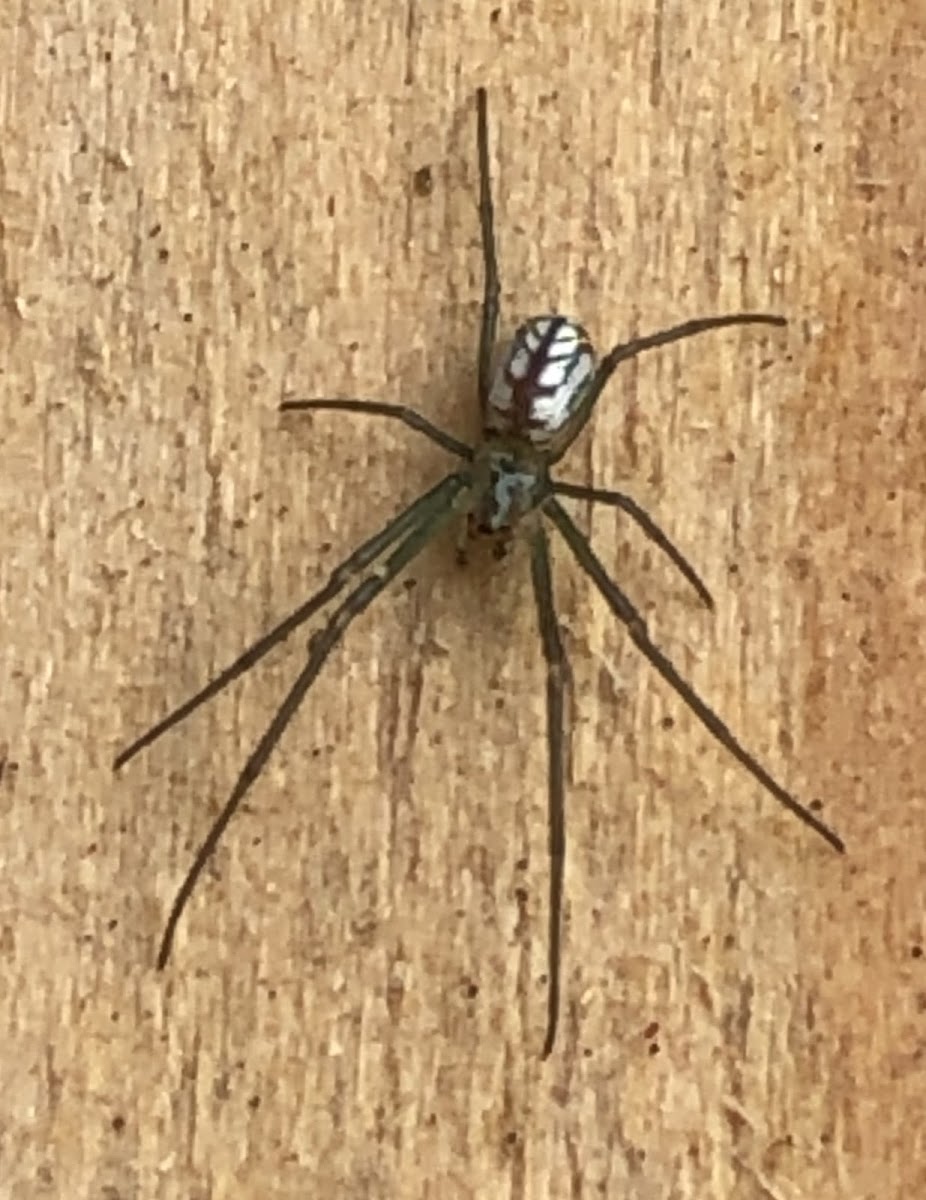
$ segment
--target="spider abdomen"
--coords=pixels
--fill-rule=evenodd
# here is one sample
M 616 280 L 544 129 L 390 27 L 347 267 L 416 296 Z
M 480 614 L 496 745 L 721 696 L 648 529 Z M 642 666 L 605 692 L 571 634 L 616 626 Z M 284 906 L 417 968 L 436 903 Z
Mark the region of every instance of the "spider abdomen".
M 523 439 L 539 450 L 549 451 L 569 432 L 572 420 L 580 409 L 582 397 L 594 373 L 594 353 L 586 331 L 576 322 L 562 316 L 548 315 L 530 318 L 519 327 L 499 362 L 487 400 L 484 416 L 484 432 L 487 437 L 504 436 Z

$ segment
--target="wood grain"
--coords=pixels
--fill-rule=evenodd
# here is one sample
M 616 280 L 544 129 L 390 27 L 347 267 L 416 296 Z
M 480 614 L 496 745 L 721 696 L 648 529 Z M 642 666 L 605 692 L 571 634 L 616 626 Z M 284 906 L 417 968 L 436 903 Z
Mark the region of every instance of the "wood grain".
M 0 554 L 0 1029 L 0 1193 L 10 1198 L 548 1197 L 897 1200 L 926 1192 L 926 845 L 924 485 L 924 20 L 916 4 L 629 3 L 324 3 L 39 3 L 1 15 L 0 273 L 3 380 Z M 677 539 L 719 596 L 711 619 L 639 536 L 609 511 L 574 510 L 680 667 L 788 787 L 821 804 L 850 847 L 844 861 L 816 842 L 730 763 L 648 669 L 563 554 L 556 555 L 556 592 L 574 672 L 563 1022 L 556 1054 L 542 1064 L 547 887 L 542 669 L 525 559 L 456 569 L 451 544 L 437 546 L 353 628 L 231 830 L 183 922 L 168 971 L 152 969 L 163 919 L 186 864 L 304 655 L 304 636 L 114 777 L 112 755 L 302 599 L 350 548 L 445 469 L 440 451 L 406 432 L 358 418 L 279 419 L 281 397 L 323 393 L 408 401 L 461 436 L 471 437 L 480 276 L 472 92 L 489 87 L 506 332 L 525 314 L 555 307 L 582 318 L 600 345 L 696 315 L 753 306 L 786 313 L 788 331 L 728 330 L 622 369 L 563 476 L 631 491 Z

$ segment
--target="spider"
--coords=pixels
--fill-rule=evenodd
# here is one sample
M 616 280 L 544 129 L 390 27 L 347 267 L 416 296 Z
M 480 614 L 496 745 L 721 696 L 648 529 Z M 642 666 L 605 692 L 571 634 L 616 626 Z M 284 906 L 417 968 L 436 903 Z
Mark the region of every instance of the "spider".
M 484 436 L 476 447 L 461 442 L 407 406 L 370 400 L 317 398 L 285 401 L 280 407 L 284 411 L 332 410 L 380 416 L 399 421 L 456 456 L 462 464 L 408 506 L 334 568 L 326 584 L 200 690 L 134 741 L 113 761 L 116 770 L 248 670 L 318 612 L 345 594 L 309 642 L 306 662 L 244 766 L 231 793 L 203 841 L 175 896 L 160 943 L 156 966 L 163 970 L 170 954 L 177 925 L 204 868 L 245 795 L 261 771 L 331 653 L 350 625 L 443 528 L 462 518 L 464 533 L 490 538 L 502 551 L 516 531 L 528 544 L 540 639 L 546 664 L 549 849 L 547 1016 L 542 1058 L 553 1050 L 560 1005 L 561 918 L 565 851 L 565 696 L 570 684 L 569 668 L 555 610 L 546 517 L 643 655 L 720 744 L 783 806 L 840 852 L 845 850 L 843 839 L 781 785 L 739 741 L 650 638 L 644 618 L 607 572 L 587 539 L 559 501 L 562 496 L 610 505 L 625 512 L 677 567 L 709 610 L 715 606 L 708 590 L 688 561 L 647 513 L 624 493 L 553 480 L 551 471 L 584 428 L 601 393 L 619 364 L 645 351 L 726 326 L 750 324 L 785 326 L 783 316 L 749 312 L 698 318 L 617 345 L 597 362 L 588 336 L 579 323 L 560 315 L 533 316 L 519 327 L 493 370 L 500 294 L 489 161 L 486 90 L 480 87 L 475 93 L 479 182 L 479 211 L 484 277 L 477 373 Z

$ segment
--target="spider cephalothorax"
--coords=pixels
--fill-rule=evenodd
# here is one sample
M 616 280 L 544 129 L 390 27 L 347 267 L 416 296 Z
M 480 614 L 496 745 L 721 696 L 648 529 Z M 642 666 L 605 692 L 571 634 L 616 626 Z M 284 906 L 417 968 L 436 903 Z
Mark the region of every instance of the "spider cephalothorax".
M 548 1007 L 544 1057 L 552 1050 L 558 1021 L 561 920 L 565 834 L 564 698 L 569 674 L 554 606 L 546 517 L 640 650 L 700 721 L 769 793 L 838 851 L 845 849 L 839 836 L 775 780 L 683 678 L 650 637 L 644 619 L 605 568 L 558 498 L 568 496 L 621 508 L 676 565 L 708 608 L 714 606 L 709 592 L 687 560 L 642 508 L 623 493 L 553 480 L 549 471 L 583 429 L 599 396 L 619 363 L 648 350 L 716 328 L 746 324 L 785 325 L 783 317 L 761 313 L 742 313 L 695 319 L 654 334 L 619 343 L 597 363 L 587 334 L 577 323 L 557 315 L 533 317 L 521 325 L 491 374 L 500 302 L 488 153 L 486 93 L 477 90 L 477 144 L 480 180 L 480 214 L 485 280 L 478 359 L 479 396 L 483 417 L 483 442 L 474 448 L 451 436 L 408 407 L 378 401 L 316 399 L 285 402 L 283 410 L 329 409 L 396 418 L 462 460 L 459 467 L 401 512 L 337 566 L 325 585 L 201 690 L 117 755 L 117 768 L 233 681 L 325 606 L 334 605 L 325 623 L 310 639 L 307 660 L 244 767 L 229 798 L 209 830 L 173 902 L 158 953 L 159 968 L 168 960 L 177 923 L 202 871 L 232 817 L 346 628 L 447 524 L 466 515 L 471 532 L 496 536 L 501 545 L 519 525 L 528 541 L 541 642 L 547 665 L 550 878 Z

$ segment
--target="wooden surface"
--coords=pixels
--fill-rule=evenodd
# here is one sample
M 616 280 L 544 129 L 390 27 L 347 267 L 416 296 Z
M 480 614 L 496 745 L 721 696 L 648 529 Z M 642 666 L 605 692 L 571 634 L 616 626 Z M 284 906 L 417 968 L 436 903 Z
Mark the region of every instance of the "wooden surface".
M 924 515 L 924 21 L 916 3 L 605 3 L 249 2 L 47 4 L 41 1 L 2 13 L 0 637 L 0 1194 L 4 1198 L 562 1197 L 883 1200 L 926 1194 L 926 1065 Z M 678 664 L 787 785 L 822 807 L 850 848 L 842 861 L 757 790 L 652 674 L 562 553 L 556 555 L 556 593 L 575 673 L 562 1031 L 553 1057 L 542 1064 L 547 890 L 543 678 L 525 558 L 457 571 L 450 541 L 435 548 L 353 628 L 236 820 L 182 924 L 168 971 L 152 965 L 173 891 L 243 761 L 304 658 L 305 635 L 113 777 L 112 755 L 307 595 L 342 555 L 445 469 L 440 451 L 403 430 L 358 418 L 279 419 L 283 395 L 371 395 L 409 402 L 464 437 L 475 434 L 474 357 L 480 289 L 472 92 L 489 87 L 506 331 L 522 316 L 554 306 L 581 317 L 600 345 L 696 315 L 748 307 L 786 312 L 789 330 L 722 332 L 622 369 L 562 476 L 631 490 L 686 549 L 719 597 L 713 618 L 615 513 L 572 507 Z

